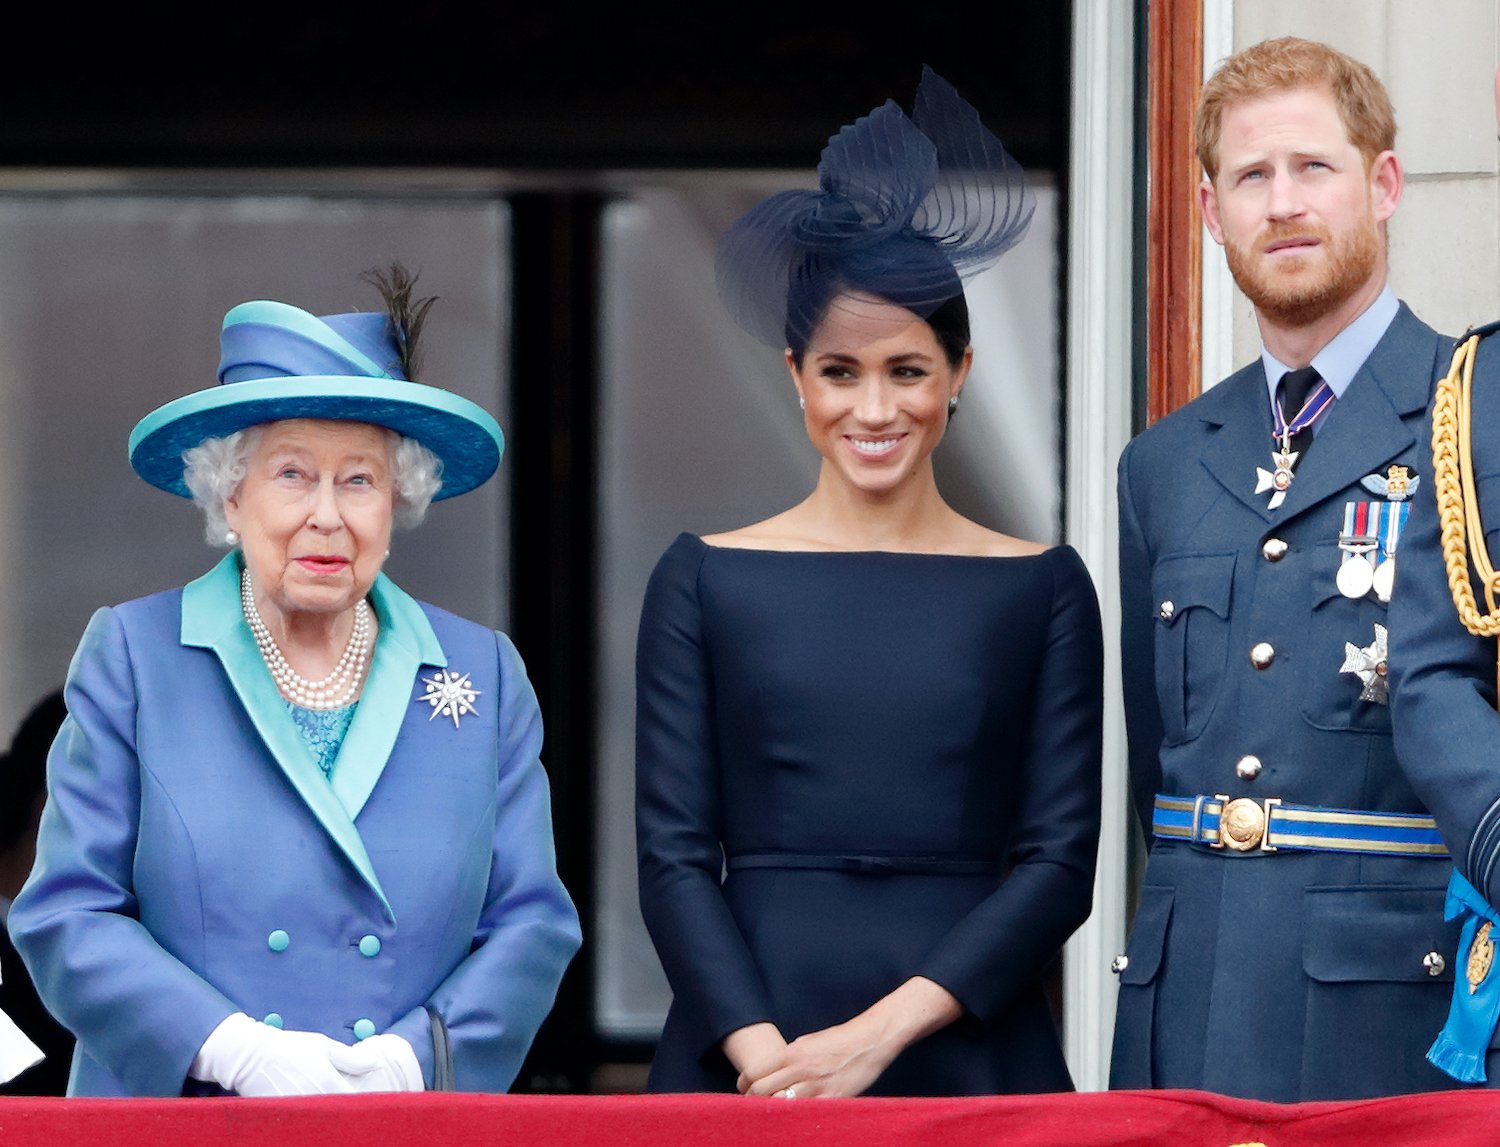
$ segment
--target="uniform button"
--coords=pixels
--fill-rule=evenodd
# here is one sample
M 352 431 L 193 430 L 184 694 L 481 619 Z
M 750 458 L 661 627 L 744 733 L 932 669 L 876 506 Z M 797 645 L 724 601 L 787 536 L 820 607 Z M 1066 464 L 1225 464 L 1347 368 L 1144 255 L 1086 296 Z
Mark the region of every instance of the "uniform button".
M 1175 614 L 1175 604 L 1170 600 L 1163 600 L 1159 607 L 1159 617 L 1165 621 L 1170 621 Z
M 357 1039 L 362 1041 L 374 1035 L 376 1031 L 375 1023 L 367 1018 L 361 1018 L 354 1023 L 353 1028 L 353 1033 Z
M 1118 975 L 1127 969 L 1129 963 L 1128 958 L 1125 954 L 1118 954 L 1111 960 L 1110 969 L 1114 974 Z
M 1235 767 L 1236 774 L 1241 779 L 1249 781 L 1255 779 L 1262 770 L 1262 763 L 1258 757 L 1247 754 L 1239 759 Z
M 1278 562 L 1285 556 L 1289 549 L 1288 543 L 1278 538 L 1269 538 L 1263 543 L 1262 552 L 1264 559 L 1270 562 Z
M 289 947 L 290 939 L 286 930 L 276 929 L 267 936 L 267 947 L 274 952 L 283 952 Z
M 1446 967 L 1446 963 L 1444 957 L 1436 951 L 1430 951 L 1423 959 L 1423 966 L 1427 969 L 1429 976 L 1436 977 L 1442 975 Z
M 358 949 L 362 955 L 368 958 L 373 958 L 380 953 L 382 946 L 378 937 L 372 934 L 367 934 L 361 938 L 358 944 Z
M 262 1022 L 267 1025 L 274 1028 L 281 1029 L 285 1026 L 283 1018 L 279 1013 L 271 1012 L 266 1015 Z
M 1261 642 L 1254 645 L 1250 651 L 1250 660 L 1256 669 L 1263 670 L 1271 665 L 1275 657 L 1274 647 L 1270 643 Z

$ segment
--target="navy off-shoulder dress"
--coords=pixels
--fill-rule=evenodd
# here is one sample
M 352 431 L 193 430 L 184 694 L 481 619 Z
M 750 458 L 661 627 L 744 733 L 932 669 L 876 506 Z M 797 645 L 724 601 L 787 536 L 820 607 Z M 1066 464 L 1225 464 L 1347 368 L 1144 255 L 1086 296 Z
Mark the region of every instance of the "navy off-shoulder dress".
M 927 977 L 949 990 L 966 1009 L 960 1020 L 906 1049 L 869 1091 L 874 1095 L 990 1094 L 1066 1090 L 1072 1086 L 1039 976 L 1090 908 L 1099 819 L 1102 645 L 1096 595 L 1081 558 L 1067 546 L 1014 558 L 865 552 L 785 552 L 712 547 L 685 533 L 661 557 L 646 593 L 637 652 L 637 821 L 642 911 L 675 995 L 649 1077 L 653 1091 L 733 1091 L 736 1074 L 718 1045 L 729 1032 L 758 1021 L 773 1021 L 787 1039 L 848 1020 L 912 976 Z

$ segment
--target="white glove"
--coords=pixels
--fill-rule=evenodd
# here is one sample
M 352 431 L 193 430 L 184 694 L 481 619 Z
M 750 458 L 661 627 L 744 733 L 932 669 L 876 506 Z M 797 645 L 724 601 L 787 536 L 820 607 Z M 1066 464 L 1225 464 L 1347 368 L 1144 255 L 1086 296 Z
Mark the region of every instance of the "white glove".
M 4 1012 L 0 1010 L 0 1083 L 7 1082 L 43 1059 L 43 1053 L 14 1023 Z
M 43 1053 L 17 1026 L 4 1012 L 0 1010 L 0 1083 L 7 1082 L 43 1059 Z M 4 928 L 4 922 L 0 920 L 0 928 Z
M 216 1083 L 243 1096 L 279 1096 L 354 1092 L 355 1088 L 335 1067 L 330 1056 L 344 1045 L 317 1032 L 286 1031 L 255 1021 L 243 1013 L 234 1013 L 221 1022 L 207 1038 L 188 1069 L 191 1077 Z
M 369 1037 L 351 1046 L 338 1044 L 336 1050 L 330 1052 L 331 1063 L 344 1075 L 358 1092 L 378 1092 L 425 1091 L 426 1087 L 421 1068 L 413 1048 L 404 1038 L 392 1032 Z

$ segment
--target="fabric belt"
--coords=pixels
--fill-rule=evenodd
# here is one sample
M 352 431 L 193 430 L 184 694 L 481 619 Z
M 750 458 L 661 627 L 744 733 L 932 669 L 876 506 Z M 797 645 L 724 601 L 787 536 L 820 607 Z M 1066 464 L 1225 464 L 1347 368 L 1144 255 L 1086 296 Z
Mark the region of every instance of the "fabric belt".
M 1326 808 L 1285 803 L 1279 798 L 1230 798 L 1225 795 L 1185 797 L 1158 794 L 1155 799 L 1152 834 L 1158 839 L 1179 840 L 1234 852 L 1325 851 L 1445 858 L 1449 855 L 1431 816 Z
M 726 858 L 726 866 L 731 871 L 747 869 L 799 869 L 828 870 L 869 873 L 952 875 L 997 875 L 1002 869 L 1001 862 L 985 859 L 938 856 L 829 854 L 769 852 L 733 854 Z

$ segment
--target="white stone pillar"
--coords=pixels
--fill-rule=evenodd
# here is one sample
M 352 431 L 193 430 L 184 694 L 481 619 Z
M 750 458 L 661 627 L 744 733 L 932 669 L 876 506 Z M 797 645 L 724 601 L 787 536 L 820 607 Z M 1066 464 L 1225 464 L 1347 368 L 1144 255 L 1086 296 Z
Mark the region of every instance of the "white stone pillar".
M 1131 431 L 1131 408 L 1134 54 L 1136 33 L 1132 5 L 1112 0 L 1082 0 L 1075 6 L 1072 62 L 1073 94 L 1067 301 L 1068 310 L 1067 429 L 1065 536 L 1086 562 L 1098 591 L 1104 619 L 1106 716 L 1104 747 L 1103 823 L 1092 915 L 1064 952 L 1064 1040 L 1069 1066 L 1080 1091 L 1106 1088 L 1118 983 L 1108 965 L 1124 943 L 1127 870 L 1128 791 L 1118 652 L 1119 613 L 1115 463 Z

